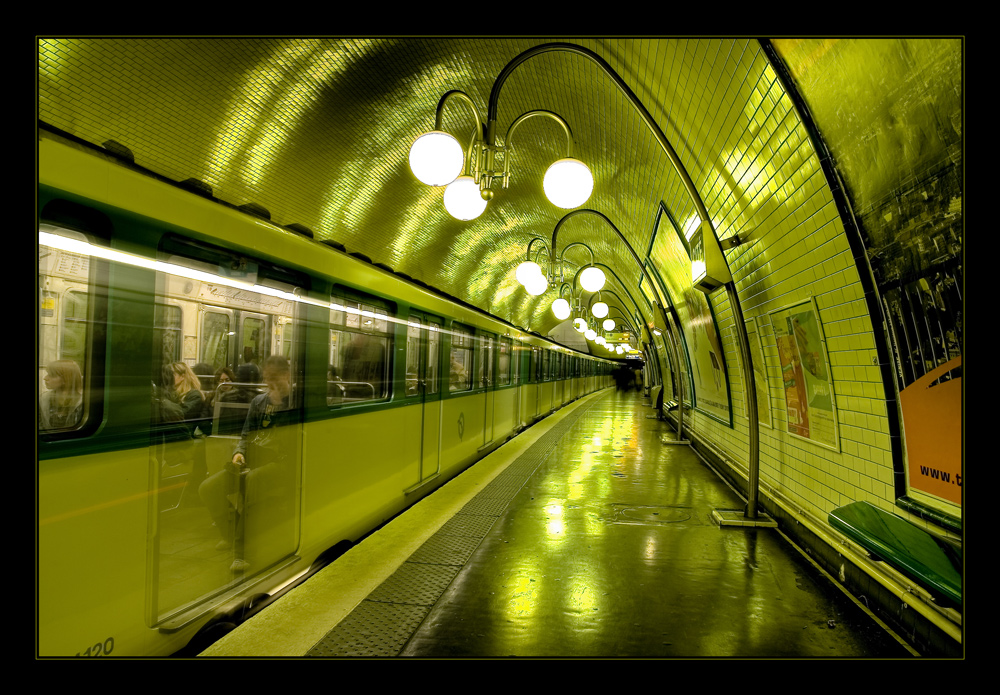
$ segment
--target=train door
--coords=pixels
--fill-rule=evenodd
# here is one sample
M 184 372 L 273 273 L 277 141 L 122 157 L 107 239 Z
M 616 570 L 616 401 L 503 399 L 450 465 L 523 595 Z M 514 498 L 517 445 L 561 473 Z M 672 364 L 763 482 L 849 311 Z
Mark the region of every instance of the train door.
M 148 607 L 150 624 L 172 630 L 199 615 L 213 598 L 241 584 L 244 580 L 292 562 L 298 546 L 302 431 L 299 354 L 292 348 L 287 360 L 271 353 L 272 327 L 282 321 L 289 333 L 300 309 L 296 298 L 306 281 L 290 272 L 235 258 L 231 252 L 169 236 L 161 248 L 162 269 L 156 273 L 154 333 L 151 373 L 164 375 L 155 391 L 149 455 L 150 466 Z M 261 384 L 253 389 L 238 389 L 201 379 L 192 369 L 198 359 L 215 367 L 239 362 L 233 350 L 244 348 L 258 366 Z M 200 320 L 178 324 L 171 305 L 182 300 L 184 312 L 196 313 Z M 231 428 L 222 427 L 222 413 L 237 412 L 239 423 Z M 266 295 L 245 290 L 247 279 L 272 291 Z M 164 473 L 184 469 L 183 480 Z M 239 278 L 227 273 L 239 264 Z M 247 438 L 239 436 L 252 421 Z
M 496 344 L 496 335 L 485 333 L 480 336 L 481 344 L 479 371 L 479 378 L 480 382 L 478 386 L 485 389 L 484 397 L 485 405 L 483 435 L 483 443 L 484 447 L 492 442 L 494 437 L 495 384 L 494 373 L 494 356 Z
M 442 411 L 440 369 L 441 321 L 411 314 L 408 327 L 407 356 L 407 393 L 415 392 L 421 394 L 421 440 L 419 474 L 418 484 L 436 475 L 440 469 L 440 434 Z

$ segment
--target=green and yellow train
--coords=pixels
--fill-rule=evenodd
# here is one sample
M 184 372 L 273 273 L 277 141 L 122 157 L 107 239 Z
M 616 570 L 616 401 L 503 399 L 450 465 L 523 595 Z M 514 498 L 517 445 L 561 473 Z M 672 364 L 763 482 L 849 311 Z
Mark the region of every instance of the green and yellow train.
M 172 655 L 248 605 L 303 577 L 347 543 L 356 541 L 538 419 L 585 394 L 610 386 L 613 363 L 567 349 L 312 238 L 130 166 L 109 153 L 47 132 L 39 133 L 37 536 L 39 656 Z M 289 367 L 289 393 L 267 434 L 269 451 L 279 451 L 277 464 L 253 462 L 261 430 L 243 426 L 254 403 L 273 403 L 274 385 L 264 372 L 277 356 Z M 226 515 L 209 515 L 207 480 L 224 481 L 215 503 Z M 245 465 L 232 463 L 242 436 L 249 448 Z M 280 463 L 281 476 L 264 476 L 261 470 Z

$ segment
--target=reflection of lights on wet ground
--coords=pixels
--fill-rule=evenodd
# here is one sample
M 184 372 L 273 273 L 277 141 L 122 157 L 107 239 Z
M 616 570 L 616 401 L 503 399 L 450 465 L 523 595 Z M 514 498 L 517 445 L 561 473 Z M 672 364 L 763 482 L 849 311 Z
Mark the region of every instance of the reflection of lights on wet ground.
M 552 504 L 543 508 L 549 517 L 546 524 L 546 531 L 549 536 L 561 539 L 565 537 L 565 526 L 563 518 L 564 508 L 562 504 Z
M 537 588 L 535 580 L 526 576 L 517 579 L 512 588 L 512 597 L 509 603 L 509 608 L 508 613 L 513 617 L 523 617 L 532 615 L 535 611 L 536 606 L 535 593 Z
M 590 577 L 575 577 L 568 584 L 566 588 L 567 592 L 566 603 L 567 608 L 571 610 L 587 614 L 592 613 L 595 609 L 599 608 L 599 598 L 598 593 L 594 588 L 594 583 Z

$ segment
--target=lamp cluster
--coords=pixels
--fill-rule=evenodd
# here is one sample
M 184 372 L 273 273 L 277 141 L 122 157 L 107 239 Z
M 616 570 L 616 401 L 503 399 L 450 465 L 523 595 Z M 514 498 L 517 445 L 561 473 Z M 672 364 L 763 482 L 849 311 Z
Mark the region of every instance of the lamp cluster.
M 497 144 L 492 120 L 484 131 L 479 113 L 469 96 L 455 89 L 445 94 L 438 105 L 435 129 L 416 137 L 409 150 L 409 165 L 414 176 L 428 186 L 445 187 L 444 206 L 454 218 L 465 221 L 474 219 L 483 213 L 493 196 L 492 183 L 499 180 L 506 189 L 510 180 L 511 142 L 515 128 L 530 117 L 542 116 L 554 119 L 564 128 L 567 137 L 566 156 L 556 161 L 547 169 L 542 182 L 543 191 L 550 202 L 564 210 L 579 207 L 589 199 L 594 187 L 594 176 L 583 162 L 571 156 L 573 140 L 567 123 L 558 115 L 548 111 L 537 110 L 521 115 L 510 126 L 503 145 Z M 443 105 L 453 96 L 466 101 L 475 115 L 476 126 L 467 151 L 454 136 L 440 129 Z M 495 168 L 497 155 L 502 155 L 503 170 Z

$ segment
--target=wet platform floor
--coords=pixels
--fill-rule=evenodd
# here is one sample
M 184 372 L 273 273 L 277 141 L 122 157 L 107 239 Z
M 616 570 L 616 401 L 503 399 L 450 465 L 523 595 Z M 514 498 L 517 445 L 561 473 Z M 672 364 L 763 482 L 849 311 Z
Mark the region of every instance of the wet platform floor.
M 719 526 L 712 520 L 712 510 L 742 508 L 745 504 L 688 446 L 664 445 L 661 440 L 675 434 L 636 392 L 607 391 L 546 419 L 546 432 L 429 539 L 305 654 L 318 657 L 711 657 L 780 658 L 853 657 L 900 658 L 914 655 L 784 539 L 778 530 Z

